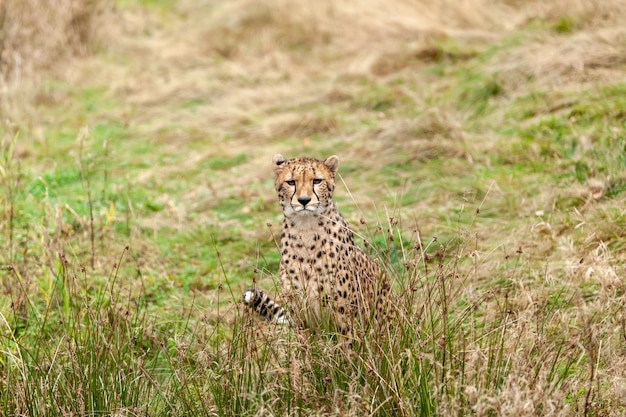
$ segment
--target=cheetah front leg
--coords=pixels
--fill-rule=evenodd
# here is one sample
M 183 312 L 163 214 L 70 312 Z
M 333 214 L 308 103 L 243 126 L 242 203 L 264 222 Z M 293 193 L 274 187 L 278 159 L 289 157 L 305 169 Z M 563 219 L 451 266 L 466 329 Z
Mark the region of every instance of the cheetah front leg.
M 265 293 L 262 290 L 250 288 L 243 292 L 242 299 L 243 303 L 249 308 L 253 310 L 263 318 L 278 324 L 289 324 L 289 320 L 286 313 L 285 309 L 276 303 Z

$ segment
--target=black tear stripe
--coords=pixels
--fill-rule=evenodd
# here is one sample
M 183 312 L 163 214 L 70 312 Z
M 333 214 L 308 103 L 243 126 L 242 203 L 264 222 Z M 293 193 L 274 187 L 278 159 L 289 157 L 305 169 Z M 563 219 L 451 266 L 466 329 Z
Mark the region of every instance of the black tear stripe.
M 313 169 L 311 173 L 313 177 L 312 191 L 313 193 L 317 198 L 319 203 L 321 203 L 321 200 L 318 195 L 315 189 L 315 185 L 316 185 L 314 182 L 317 177 L 318 179 L 317 172 L 314 170 Z
M 291 196 L 289 200 L 290 201 L 292 201 L 297 192 L 297 182 L 295 183 L 293 187 L 294 187 L 294 191 Z

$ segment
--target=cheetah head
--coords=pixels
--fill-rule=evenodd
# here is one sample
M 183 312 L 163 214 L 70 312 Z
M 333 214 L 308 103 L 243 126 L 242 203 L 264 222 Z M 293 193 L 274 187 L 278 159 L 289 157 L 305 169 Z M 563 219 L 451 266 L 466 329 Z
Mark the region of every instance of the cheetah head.
M 339 163 L 339 158 L 334 155 L 323 161 L 309 158 L 297 158 L 288 160 L 279 153 L 273 156 L 273 165 L 276 177 L 276 188 L 285 217 L 318 215 L 323 214 L 332 203 L 332 197 L 335 185 L 335 176 Z

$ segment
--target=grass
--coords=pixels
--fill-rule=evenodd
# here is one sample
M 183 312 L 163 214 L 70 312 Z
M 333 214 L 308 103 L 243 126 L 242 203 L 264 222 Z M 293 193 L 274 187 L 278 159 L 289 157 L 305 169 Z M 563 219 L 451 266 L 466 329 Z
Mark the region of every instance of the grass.
M 206 4 L 183 0 L 124 0 L 109 8 L 106 2 L 71 2 L 50 18 L 56 22 L 77 15 L 86 17 L 71 24 L 45 25 L 33 19 L 29 2 L 9 2 L 0 9 L 12 19 L 4 21 L 0 147 L 0 407 L 2 415 L 293 415 L 620 416 L 626 412 L 624 278 L 626 166 L 623 2 L 530 2 L 522 8 L 507 2 L 450 5 L 442 2 L 319 2 L 315 5 L 244 0 Z M 395 317 L 386 337 L 365 332 L 350 350 L 342 348 L 331 328 L 304 331 L 260 323 L 240 306 L 241 290 L 256 285 L 278 294 L 276 234 L 282 220 L 273 188 L 270 158 L 277 151 L 289 156 L 341 156 L 336 201 L 364 246 L 377 258 L 395 286 Z

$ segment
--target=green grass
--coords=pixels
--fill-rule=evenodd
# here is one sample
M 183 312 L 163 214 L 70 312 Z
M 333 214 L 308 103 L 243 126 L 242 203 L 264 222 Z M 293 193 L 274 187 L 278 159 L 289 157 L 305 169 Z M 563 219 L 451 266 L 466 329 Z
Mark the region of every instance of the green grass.
M 623 414 L 624 288 L 624 243 L 626 239 L 626 86 L 616 77 L 566 71 L 558 89 L 538 76 L 522 78 L 497 66 L 504 57 L 538 38 L 575 36 L 584 26 L 574 14 L 533 20 L 508 32 L 474 42 L 436 33 L 415 47 L 412 36 L 397 38 L 368 71 L 356 51 L 352 62 L 336 44 L 342 40 L 319 22 L 310 38 L 291 20 L 276 28 L 286 17 L 273 7 L 239 10 L 241 21 L 215 18 L 225 5 L 191 7 L 189 1 L 119 1 L 119 12 L 127 19 L 147 18 L 139 31 L 83 60 L 71 61 L 73 73 L 47 72 L 35 92 L 17 89 L 3 103 L 0 130 L 0 387 L 0 412 L 4 415 L 223 415 L 349 415 L 404 416 L 545 415 L 618 416 Z M 271 154 L 279 151 L 288 156 L 341 157 L 335 200 L 369 253 L 376 257 L 395 286 L 394 319 L 386 335 L 366 331 L 346 350 L 329 324 L 312 332 L 260 323 L 239 304 L 242 289 L 257 285 L 276 295 L 279 254 L 276 244 L 282 221 L 272 179 Z M 242 47 L 227 58 L 212 56 L 207 40 L 221 38 Z M 626 69 L 619 61 L 606 66 L 617 73 Z M 263 30 L 252 33 L 246 21 Z

